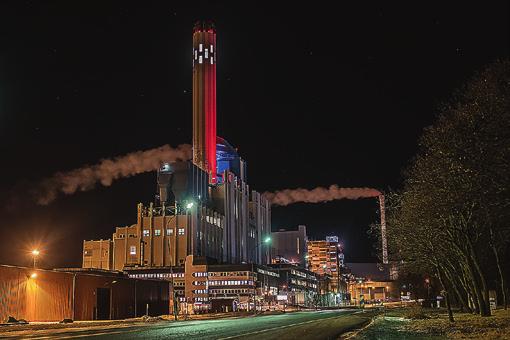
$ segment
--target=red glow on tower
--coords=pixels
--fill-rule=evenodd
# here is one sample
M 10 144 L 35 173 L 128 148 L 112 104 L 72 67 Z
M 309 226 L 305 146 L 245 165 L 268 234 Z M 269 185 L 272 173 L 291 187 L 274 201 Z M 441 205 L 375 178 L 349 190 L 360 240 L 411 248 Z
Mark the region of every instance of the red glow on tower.
M 193 162 L 198 166 L 209 173 L 210 179 L 210 183 L 216 183 L 217 179 L 216 152 L 216 41 L 216 32 L 213 24 L 209 22 L 198 22 L 195 26 L 193 32 Z

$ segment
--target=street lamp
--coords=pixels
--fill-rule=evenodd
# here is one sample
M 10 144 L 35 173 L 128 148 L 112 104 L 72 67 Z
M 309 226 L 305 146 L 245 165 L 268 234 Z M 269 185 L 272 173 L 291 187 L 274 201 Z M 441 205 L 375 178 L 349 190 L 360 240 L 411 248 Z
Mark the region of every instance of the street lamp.
M 35 269 L 36 265 L 36 261 L 37 257 L 40 253 L 40 251 L 36 249 L 32 250 L 31 252 L 33 259 L 33 266 Z
M 192 209 L 193 205 L 194 207 L 194 203 L 192 200 L 190 203 L 189 201 L 186 205 L 186 209 Z
M 427 286 L 427 303 L 431 302 L 430 303 L 432 309 L 433 307 L 432 302 L 430 296 L 430 280 L 431 279 L 427 278 L 426 277 L 425 282 Z
M 265 244 L 267 245 L 268 244 L 271 242 L 271 237 L 269 236 L 267 236 L 264 240 L 256 245 L 255 246 L 252 250 L 252 259 L 254 254 L 255 256 L 255 252 L 258 247 Z M 254 262 L 256 262 L 255 260 Z

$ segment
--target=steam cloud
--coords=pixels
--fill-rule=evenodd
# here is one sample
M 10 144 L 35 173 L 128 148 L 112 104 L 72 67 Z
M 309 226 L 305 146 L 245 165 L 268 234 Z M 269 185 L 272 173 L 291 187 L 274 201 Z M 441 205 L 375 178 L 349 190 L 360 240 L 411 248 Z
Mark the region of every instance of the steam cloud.
M 170 162 L 190 159 L 192 154 L 192 146 L 187 144 L 183 144 L 175 148 L 165 145 L 157 148 L 144 151 L 138 151 L 114 158 L 101 160 L 97 165 L 87 166 L 66 172 L 58 172 L 52 177 L 43 181 L 36 190 L 35 197 L 38 204 L 43 205 L 47 205 L 57 198 L 60 193 L 69 195 L 79 191 L 85 191 L 93 189 L 98 182 L 104 186 L 110 186 L 114 180 L 131 176 L 158 169 L 161 163 L 166 161 Z
M 345 199 L 355 200 L 361 198 L 377 197 L 381 195 L 381 192 L 375 189 L 369 188 L 340 188 L 336 185 L 332 185 L 328 188 L 320 187 L 311 190 L 299 188 L 297 189 L 288 189 L 272 192 L 267 192 L 263 194 L 273 205 L 286 206 L 290 204 L 301 202 L 312 203 L 326 202 L 334 200 Z

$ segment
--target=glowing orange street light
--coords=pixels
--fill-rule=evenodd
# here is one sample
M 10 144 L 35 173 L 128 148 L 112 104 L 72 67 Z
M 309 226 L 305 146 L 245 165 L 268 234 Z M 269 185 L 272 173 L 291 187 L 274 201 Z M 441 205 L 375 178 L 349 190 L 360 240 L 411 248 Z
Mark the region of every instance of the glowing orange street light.
M 29 276 L 33 279 L 37 278 L 37 273 L 34 272 Z
M 33 257 L 33 266 L 35 269 L 36 265 L 36 261 L 37 257 L 40 253 L 40 251 L 36 249 L 33 249 L 31 253 Z

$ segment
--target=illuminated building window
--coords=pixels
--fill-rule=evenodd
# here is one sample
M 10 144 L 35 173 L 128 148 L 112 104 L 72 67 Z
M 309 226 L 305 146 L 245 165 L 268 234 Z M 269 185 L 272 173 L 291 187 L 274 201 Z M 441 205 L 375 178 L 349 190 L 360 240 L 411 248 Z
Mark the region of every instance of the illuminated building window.
M 168 229 L 166 230 L 167 236 L 169 236 L 173 235 L 173 229 Z
M 199 64 L 203 64 L 202 63 L 203 59 L 202 61 L 202 56 L 199 56 Z
M 205 57 L 207 60 L 208 56 L 208 49 L 205 49 Z
M 179 236 L 180 235 L 184 235 L 185 231 L 184 233 L 184 228 L 179 228 L 178 231 Z
M 161 234 L 161 230 L 159 229 L 155 229 L 154 232 L 155 237 L 156 236 L 160 236 Z
M 210 45 L 210 50 L 212 54 L 213 52 L 213 45 Z
M 130 246 L 130 255 L 136 255 L 136 246 Z
M 199 44 L 199 52 L 202 52 L 203 46 L 202 44 Z
M 149 236 L 150 233 L 149 230 L 144 229 L 143 232 L 143 236 Z
M 196 61 L 197 57 L 197 50 L 195 50 L 194 53 L 194 58 Z

